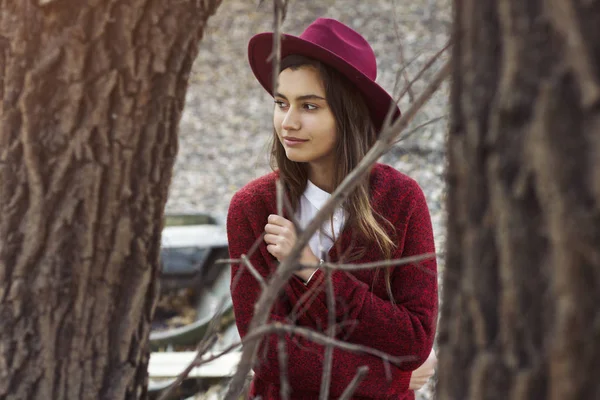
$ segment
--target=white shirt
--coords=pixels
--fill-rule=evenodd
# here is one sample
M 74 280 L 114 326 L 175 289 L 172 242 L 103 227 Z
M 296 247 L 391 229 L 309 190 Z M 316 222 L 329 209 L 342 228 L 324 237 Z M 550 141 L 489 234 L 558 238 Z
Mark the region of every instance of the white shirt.
M 329 218 L 323 223 L 320 230 L 317 230 L 310 240 L 309 245 L 314 254 L 319 258 L 326 259 L 325 255 L 333 245 L 334 240 L 338 238 L 345 221 L 345 211 L 339 206 L 334 210 L 333 219 Z M 308 180 L 306 188 L 300 199 L 299 207 L 295 214 L 295 216 L 301 228 L 305 229 L 308 224 L 331 196 L 329 193 L 321 189 Z

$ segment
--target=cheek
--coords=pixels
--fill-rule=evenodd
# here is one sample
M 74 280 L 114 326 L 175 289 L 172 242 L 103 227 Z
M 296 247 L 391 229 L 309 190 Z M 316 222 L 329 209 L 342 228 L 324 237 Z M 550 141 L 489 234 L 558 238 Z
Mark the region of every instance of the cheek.
M 327 129 L 328 142 L 329 146 L 334 147 L 337 142 L 337 131 L 335 127 L 335 123 L 333 122 L 329 124 L 329 129 Z
M 279 134 L 281 130 L 281 126 L 283 121 L 281 114 L 276 111 L 275 111 L 273 115 L 273 124 L 276 131 Z

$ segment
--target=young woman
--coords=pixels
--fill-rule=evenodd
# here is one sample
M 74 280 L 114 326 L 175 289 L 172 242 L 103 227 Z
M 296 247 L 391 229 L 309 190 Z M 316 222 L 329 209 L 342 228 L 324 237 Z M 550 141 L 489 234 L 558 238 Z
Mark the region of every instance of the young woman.
M 390 107 L 396 107 L 391 97 L 376 82 L 376 61 L 372 49 L 363 37 L 337 20 L 319 18 L 298 37 L 283 34 L 279 85 L 274 97 L 272 162 L 276 171 L 249 183 L 234 195 L 230 205 L 227 222 L 230 256 L 235 260 L 248 253 L 254 242 L 264 234 L 264 239 L 249 261 L 263 277 L 268 277 L 289 253 L 297 238 L 290 215 L 277 216 L 276 180 L 282 177 L 286 195 L 301 226 L 306 226 L 340 183 L 374 144 Z M 387 379 L 387 365 L 378 357 L 334 349 L 330 397 L 339 397 L 363 364 L 370 370 L 354 394 L 356 399 L 414 399 L 414 390 L 423 385 L 434 371 L 435 355 L 431 352 L 435 331 L 438 301 L 435 258 L 416 265 L 352 271 L 335 271 L 332 275 L 335 297 L 336 337 L 345 341 L 374 348 L 395 356 L 406 356 L 408 361 L 389 368 L 391 379 Z M 290 323 L 325 332 L 328 319 L 324 272 L 317 267 L 324 261 L 361 263 L 398 258 L 435 252 L 430 217 L 423 193 L 414 180 L 388 166 L 377 163 L 345 202 L 312 238 L 302 254 L 300 262 L 309 267 L 297 272 L 271 311 L 271 321 Z M 324 347 L 302 337 L 286 335 L 284 339 L 288 360 L 287 374 L 293 399 L 318 399 L 323 368 Z M 278 335 L 265 337 L 250 390 L 251 398 L 280 399 L 280 369 L 278 359 Z M 246 335 L 261 288 L 251 273 L 241 264 L 232 265 L 232 294 L 236 323 L 242 338 Z M 272 66 L 270 62 L 272 32 L 255 35 L 249 42 L 249 61 L 255 75 L 264 88 L 272 94 Z

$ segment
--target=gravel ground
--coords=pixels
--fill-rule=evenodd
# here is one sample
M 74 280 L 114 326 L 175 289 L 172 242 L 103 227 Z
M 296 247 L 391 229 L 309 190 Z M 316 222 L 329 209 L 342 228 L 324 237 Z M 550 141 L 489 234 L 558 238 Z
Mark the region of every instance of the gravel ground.
M 269 172 L 268 152 L 271 129 L 272 100 L 255 79 L 247 63 L 246 48 L 249 38 L 254 34 L 272 29 L 272 9 L 270 0 L 258 7 L 258 1 L 240 0 L 224 0 L 216 15 L 209 20 L 198 58 L 195 63 L 180 128 L 180 146 L 166 212 L 207 212 L 224 219 L 232 195 L 250 180 Z M 304 2 L 291 0 L 283 27 L 284 32 L 297 35 L 318 16 L 336 18 L 360 32 L 373 46 L 378 62 L 378 83 L 396 96 L 404 85 L 403 79 L 397 84 L 397 76 L 405 59 L 409 64 L 406 70 L 409 77 L 414 77 L 424 63 L 447 42 L 451 17 L 449 0 L 324 0 Z M 416 132 L 395 146 L 380 160 L 415 178 L 424 190 L 432 216 L 437 249 L 444 250 L 445 239 L 443 199 L 445 190 L 444 182 L 446 118 L 442 118 Z M 447 115 L 448 86 L 446 83 L 415 119 L 413 126 Z M 413 88 L 417 95 L 441 64 L 441 60 Z M 420 392 L 421 399 L 432 399 L 431 388 L 425 388 Z M 402 111 L 408 108 L 410 100 L 407 95 L 400 103 Z M 443 269 L 443 257 L 439 265 Z

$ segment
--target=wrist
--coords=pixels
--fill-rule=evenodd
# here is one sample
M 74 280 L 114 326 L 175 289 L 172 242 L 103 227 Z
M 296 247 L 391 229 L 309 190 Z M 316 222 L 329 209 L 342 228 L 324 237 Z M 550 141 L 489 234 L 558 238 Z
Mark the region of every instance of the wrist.
M 316 256 L 314 254 L 308 245 L 303 252 L 300 261 L 301 264 L 308 267 L 316 267 L 320 264 L 321 260 Z

